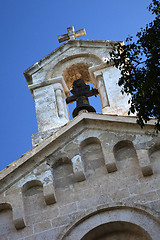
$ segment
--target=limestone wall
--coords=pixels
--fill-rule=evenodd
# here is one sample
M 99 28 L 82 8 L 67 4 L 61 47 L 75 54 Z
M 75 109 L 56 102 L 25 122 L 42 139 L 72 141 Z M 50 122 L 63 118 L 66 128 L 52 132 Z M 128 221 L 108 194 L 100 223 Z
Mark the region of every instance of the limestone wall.
M 52 144 L 43 150 L 44 160 L 41 159 L 42 153 L 34 155 L 32 161 L 36 162 L 39 157 L 39 164 L 32 169 L 28 168 L 28 173 L 26 173 L 1 192 L 0 201 L 0 239 L 5 240 L 23 239 L 24 240 L 39 240 L 43 239 L 52 240 L 87 240 L 110 240 L 117 239 L 142 240 L 159 240 L 160 231 L 160 139 L 158 136 L 142 130 L 137 127 L 123 124 L 115 125 L 114 131 L 109 128 L 109 124 L 105 122 L 101 123 L 94 121 L 85 122 L 85 125 L 77 127 L 56 139 Z

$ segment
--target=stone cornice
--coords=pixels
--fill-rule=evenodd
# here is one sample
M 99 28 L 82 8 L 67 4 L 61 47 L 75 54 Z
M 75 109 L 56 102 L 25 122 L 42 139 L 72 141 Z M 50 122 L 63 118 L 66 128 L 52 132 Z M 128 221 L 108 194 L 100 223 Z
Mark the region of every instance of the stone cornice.
M 53 84 L 60 83 L 62 84 L 64 89 L 67 96 L 70 96 L 69 90 L 62 76 L 58 76 L 60 77 L 57 77 L 50 79 L 47 80 L 42 82 L 38 82 L 34 84 L 29 85 L 28 87 L 31 92 L 31 93 L 34 99 L 34 95 L 32 93 L 34 89 L 46 86 Z

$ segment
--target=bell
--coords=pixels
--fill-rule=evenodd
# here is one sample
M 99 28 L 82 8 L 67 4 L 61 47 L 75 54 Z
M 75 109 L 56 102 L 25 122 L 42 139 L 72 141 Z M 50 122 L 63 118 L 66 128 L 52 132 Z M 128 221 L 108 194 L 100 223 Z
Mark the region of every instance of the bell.
M 86 84 L 85 83 L 82 79 L 78 79 L 73 82 L 73 87 L 71 91 L 71 92 L 73 95 L 69 97 L 67 97 L 66 102 L 68 104 L 73 102 L 76 101 L 76 107 L 73 112 L 72 114 L 73 118 L 77 116 L 80 112 L 96 112 L 96 111 L 89 103 L 88 97 L 95 96 L 99 94 L 97 89 L 93 88 L 90 91 L 90 86 Z
M 72 114 L 73 118 L 77 116 L 79 113 L 83 111 L 84 112 L 96 112 L 96 111 L 89 103 L 88 97 L 84 96 L 80 96 L 82 97 L 77 98 L 76 103 L 76 107 L 73 112 Z

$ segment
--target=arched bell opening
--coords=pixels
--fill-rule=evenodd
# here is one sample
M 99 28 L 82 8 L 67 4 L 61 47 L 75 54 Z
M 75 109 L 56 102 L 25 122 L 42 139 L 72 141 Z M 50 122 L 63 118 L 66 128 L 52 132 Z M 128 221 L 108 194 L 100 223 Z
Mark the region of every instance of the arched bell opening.
M 84 63 L 77 63 L 79 64 L 74 64 L 72 65 L 68 68 L 63 71 L 63 74 L 62 74 L 66 84 L 69 90 L 71 90 L 73 85 L 73 82 L 78 79 L 80 78 L 84 80 L 83 81 L 87 84 L 91 84 L 92 82 L 88 69 L 88 68 L 92 66 L 91 65 Z
M 86 84 L 90 86 L 90 90 L 94 88 L 97 88 L 97 84 L 93 80 L 91 77 L 88 69 L 91 67 L 91 64 L 81 63 L 77 63 L 79 64 L 74 64 L 72 65 L 68 68 L 64 70 L 62 75 L 63 75 L 64 80 L 69 90 L 72 90 L 74 81 L 78 79 L 82 79 L 84 82 Z M 102 107 L 100 98 L 99 94 L 97 97 L 95 94 L 96 98 L 93 96 L 90 97 L 89 100 L 90 105 L 94 107 L 96 111 L 101 113 L 102 111 Z M 70 116 L 73 114 L 71 114 L 76 107 L 76 101 L 73 102 L 73 104 L 68 104 Z

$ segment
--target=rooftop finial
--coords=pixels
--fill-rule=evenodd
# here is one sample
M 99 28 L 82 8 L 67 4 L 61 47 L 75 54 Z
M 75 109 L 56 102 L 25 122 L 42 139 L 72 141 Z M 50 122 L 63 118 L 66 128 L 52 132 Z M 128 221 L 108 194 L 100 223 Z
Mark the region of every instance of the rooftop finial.
M 76 39 L 78 37 L 87 35 L 86 34 L 86 32 L 84 28 L 77 31 L 75 31 L 73 26 L 67 28 L 68 33 L 67 34 L 59 35 L 58 38 L 59 43 L 64 42 L 62 41 L 66 41 L 72 39 Z

